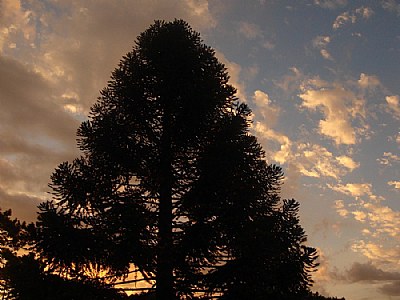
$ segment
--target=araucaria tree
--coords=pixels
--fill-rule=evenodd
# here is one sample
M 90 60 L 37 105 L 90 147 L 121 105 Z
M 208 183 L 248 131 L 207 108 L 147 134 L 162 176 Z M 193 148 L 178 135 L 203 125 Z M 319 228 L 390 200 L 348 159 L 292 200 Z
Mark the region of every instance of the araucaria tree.
M 37 224 L 36 249 L 51 271 L 68 278 L 97 280 L 108 286 L 121 287 L 128 273 L 137 272 L 135 281 L 146 280 L 149 293 L 155 293 L 157 300 L 210 298 L 219 297 L 225 299 L 298 299 L 309 294 L 309 288 L 312 282 L 310 275 L 316 266 L 316 249 L 305 246 L 306 236 L 298 221 L 298 203 L 294 200 L 283 200 L 278 196 L 283 175 L 280 168 L 266 163 L 263 150 L 255 137 L 250 134 L 249 108 L 235 97 L 235 90 L 228 82 L 229 77 L 223 64 L 217 61 L 214 50 L 202 43 L 201 37 L 182 20 L 170 22 L 157 21 L 139 36 L 133 50 L 124 56 L 98 100 L 92 107 L 89 120 L 82 123 L 78 131 L 78 145 L 83 154 L 72 162 L 61 163 L 52 176 L 53 200 L 41 205 Z

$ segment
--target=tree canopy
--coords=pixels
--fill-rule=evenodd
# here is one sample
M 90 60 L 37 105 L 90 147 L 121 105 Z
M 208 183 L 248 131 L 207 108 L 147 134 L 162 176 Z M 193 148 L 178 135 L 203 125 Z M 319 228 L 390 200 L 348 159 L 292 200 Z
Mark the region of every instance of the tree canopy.
M 236 89 L 230 85 L 226 67 L 217 60 L 214 50 L 203 43 L 198 33 L 182 20 L 170 22 L 157 21 L 139 36 L 131 52 L 124 56 L 91 110 L 89 120 L 82 123 L 78 130 L 78 143 L 82 156 L 70 162 L 62 162 L 51 176 L 52 199 L 41 204 L 36 225 L 12 223 L 21 241 L 27 232 L 30 255 L 22 256 L 37 274 L 46 278 L 41 282 L 56 282 L 60 291 L 86 290 L 86 299 L 124 299 L 123 290 L 144 291 L 147 298 L 154 297 L 159 300 L 186 299 L 239 299 L 246 297 L 253 299 L 305 299 L 310 296 L 311 274 L 317 266 L 315 249 L 305 245 L 306 236 L 298 217 L 299 203 L 292 199 L 281 199 L 279 194 L 283 176 L 281 168 L 266 162 L 264 150 L 250 131 L 250 108 L 235 97 Z M 2 274 L 12 291 L 21 291 L 21 287 L 9 285 L 17 281 Z M 7 260 L 7 252 L 2 250 L 2 258 Z M 17 266 L 20 262 L 11 264 L 4 266 Z M 13 221 L 5 214 L 7 222 Z

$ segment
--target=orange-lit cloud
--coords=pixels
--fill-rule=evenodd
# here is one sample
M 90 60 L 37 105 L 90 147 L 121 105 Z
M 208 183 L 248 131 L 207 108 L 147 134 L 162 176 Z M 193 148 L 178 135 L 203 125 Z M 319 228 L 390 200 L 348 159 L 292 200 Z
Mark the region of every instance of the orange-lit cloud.
M 400 98 L 398 95 L 395 95 L 391 96 L 386 96 L 386 100 L 388 107 L 389 111 L 392 113 L 395 118 L 400 120 Z
M 256 107 L 255 111 L 254 112 L 257 116 L 260 115 L 259 118 L 261 117 L 265 123 L 266 123 L 270 126 L 274 126 L 275 125 L 278 118 L 279 117 L 280 109 L 277 105 L 272 102 L 268 94 L 260 90 L 256 90 L 253 95 L 252 99 Z
M 396 189 L 400 189 L 400 181 L 389 181 L 388 184 L 392 186 Z
M 370 199 L 375 201 L 382 200 L 383 200 L 383 196 L 378 196 L 374 194 L 372 188 L 372 184 L 368 183 L 348 183 L 346 184 L 339 184 L 335 186 L 329 185 L 328 186 L 333 190 L 353 197 L 357 199 L 359 199 L 364 196 L 367 196 L 369 200 Z
M 253 130 L 261 137 L 279 144 L 279 149 L 273 154 L 273 158 L 277 163 L 283 164 L 287 161 L 291 154 L 291 144 L 292 144 L 290 140 L 287 136 L 272 129 L 267 127 L 266 125 L 260 122 L 256 122 L 253 126 Z
M 0 55 L 4 50 L 4 48 L 16 48 L 25 44 L 32 48 L 36 35 L 35 27 L 33 24 L 34 14 L 32 11 L 26 10 L 22 7 L 20 0 L 3 0 L 0 4 Z
M 400 156 L 392 153 L 393 152 L 384 152 L 382 157 L 377 159 L 378 162 L 382 165 L 391 166 L 395 163 L 400 163 Z
M 336 144 L 346 144 L 350 145 L 356 143 L 356 131 L 353 127 L 351 121 L 357 114 L 362 115 L 363 113 L 362 109 L 363 105 L 353 92 L 345 89 L 341 86 L 333 84 L 330 84 L 317 78 L 308 81 L 303 84 L 302 93 L 298 96 L 303 100 L 302 107 L 309 109 L 311 111 L 321 111 L 325 118 L 319 121 L 319 132 L 324 135 L 334 140 Z M 354 102 L 358 105 L 353 106 Z M 358 107 L 357 111 L 353 110 Z
M 378 87 L 381 86 L 381 83 L 378 77 L 373 75 L 368 75 L 364 73 L 361 73 L 358 82 L 359 86 L 364 89 L 373 89 Z

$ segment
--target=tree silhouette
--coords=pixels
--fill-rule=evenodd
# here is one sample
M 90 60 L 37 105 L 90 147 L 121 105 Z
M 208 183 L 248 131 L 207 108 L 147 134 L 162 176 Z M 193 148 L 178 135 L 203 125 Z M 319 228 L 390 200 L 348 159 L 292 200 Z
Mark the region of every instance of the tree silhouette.
M 298 203 L 294 200 L 282 200 L 279 195 L 283 174 L 281 168 L 266 163 L 263 151 L 256 138 L 249 133 L 251 110 L 235 97 L 235 90 L 228 82 L 229 77 L 224 66 L 216 59 L 214 50 L 203 44 L 198 33 L 192 30 L 185 21 L 176 20 L 172 22 L 157 21 L 139 36 L 133 50 L 124 56 L 98 100 L 91 109 L 89 121 L 83 122 L 78 130 L 78 145 L 83 154 L 73 161 L 60 164 L 51 177 L 53 200 L 40 204 L 37 224 L 32 237 L 38 260 L 46 266 L 46 272 L 64 282 L 89 283 L 103 291 L 111 289 L 144 291 L 160 300 L 210 298 L 237 299 L 248 297 L 255 299 L 301 299 L 307 296 L 312 282 L 310 274 L 317 266 L 315 249 L 305 246 L 306 237 L 298 218 Z M 120 287 L 128 284 L 135 284 L 147 281 L 147 286 Z

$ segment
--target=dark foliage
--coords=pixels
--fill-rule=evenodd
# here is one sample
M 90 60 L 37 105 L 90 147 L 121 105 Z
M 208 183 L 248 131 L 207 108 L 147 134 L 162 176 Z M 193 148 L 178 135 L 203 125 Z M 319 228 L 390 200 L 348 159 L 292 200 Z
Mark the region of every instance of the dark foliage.
M 11 220 L 11 210 L 0 212 L 0 237 L 1 241 L 0 256 L 1 261 L 0 276 L 0 291 L 1 299 L 36 300 L 51 300 L 58 299 L 62 300 L 81 299 L 95 300 L 108 299 L 128 299 L 125 295 L 116 291 L 105 285 L 100 285 L 97 281 L 85 280 L 69 280 L 56 275 L 46 270 L 47 266 L 45 261 L 39 260 L 32 246 L 35 242 L 35 235 L 36 229 L 33 224 L 27 225 L 16 220 Z
M 306 237 L 298 218 L 299 204 L 294 200 L 282 200 L 279 195 L 283 174 L 281 168 L 266 163 L 263 150 L 249 130 L 250 109 L 235 98 L 235 89 L 228 84 L 228 75 L 224 66 L 216 59 L 215 54 L 185 22 L 178 20 L 172 22 L 157 22 L 139 36 L 133 50 L 124 56 L 98 100 L 92 108 L 89 121 L 83 122 L 78 130 L 78 144 L 84 155 L 74 161 L 61 163 L 52 176 L 53 200 L 41 204 L 37 224 L 30 236 L 36 253 L 20 257 L 13 254 L 8 260 L 11 267 L 26 266 L 33 284 L 41 280 L 40 293 L 69 292 L 68 299 L 122 299 L 123 295 L 116 293 L 127 284 L 147 282 L 148 294 L 131 296 L 130 299 L 208 299 L 218 295 L 223 299 L 305 299 L 310 296 L 311 273 L 317 266 L 315 249 L 305 246 Z M 17 234 L 22 241 L 27 226 L 16 222 Z M 34 288 L 27 285 L 23 287 L 10 286 L 12 291 Z M 142 291 L 143 287 L 135 285 L 130 290 Z M 6 284 L 23 281 L 9 278 Z M 132 273 L 138 276 L 133 279 L 127 278 Z M 76 291 L 81 291 L 79 296 L 71 296 Z M 35 299 L 49 299 L 42 295 Z

